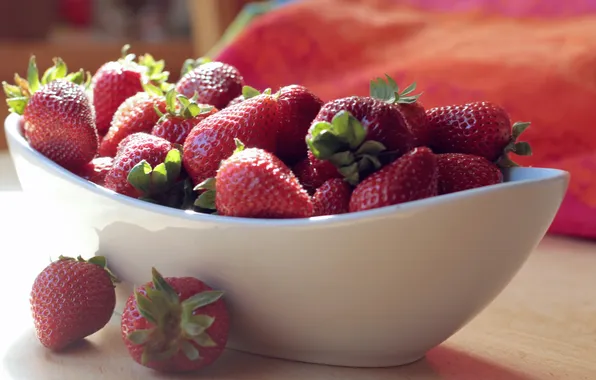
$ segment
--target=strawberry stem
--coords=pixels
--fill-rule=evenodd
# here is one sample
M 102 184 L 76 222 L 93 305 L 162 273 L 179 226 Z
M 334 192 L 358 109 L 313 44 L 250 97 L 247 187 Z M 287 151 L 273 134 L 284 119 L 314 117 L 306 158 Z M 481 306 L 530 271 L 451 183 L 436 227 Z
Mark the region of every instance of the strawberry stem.
M 509 154 L 513 153 L 520 156 L 528 156 L 532 155 L 532 149 L 530 143 L 523 141 L 517 141 L 520 136 L 530 127 L 531 123 L 529 122 L 517 122 L 512 125 L 511 139 L 504 149 L 503 153 L 496 163 L 500 168 L 508 168 L 520 166 L 510 158 Z

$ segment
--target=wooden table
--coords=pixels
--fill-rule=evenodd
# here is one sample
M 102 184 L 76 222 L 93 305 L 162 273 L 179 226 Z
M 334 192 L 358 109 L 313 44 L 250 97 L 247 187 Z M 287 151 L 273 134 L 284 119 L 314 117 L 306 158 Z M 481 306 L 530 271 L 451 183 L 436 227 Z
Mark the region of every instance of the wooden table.
M 408 366 L 384 369 L 353 369 L 304 364 L 272 359 L 229 351 L 212 367 L 194 375 L 182 377 L 160 375 L 138 365 L 129 359 L 120 337 L 117 318 L 100 332 L 89 338 L 86 343 L 68 352 L 57 354 L 42 348 L 35 338 L 28 308 L 28 293 L 34 277 L 48 262 L 50 258 L 62 254 L 90 253 L 77 251 L 77 242 L 86 237 L 69 236 L 68 231 L 61 231 L 59 217 L 54 217 L 52 224 L 36 218 L 35 203 L 20 191 L 0 191 L 0 249 L 4 262 L 0 285 L 3 290 L 0 330 L 0 375 L 2 379 L 23 380 L 78 380 L 82 378 L 93 380 L 158 379 L 293 380 L 515 380 L 549 380 L 553 379 L 586 380 L 596 379 L 596 244 L 557 238 L 546 238 L 519 274 L 495 302 L 465 328 L 445 343 L 429 353 L 427 358 Z M 0 178 L 7 184 L 7 161 L 0 160 Z

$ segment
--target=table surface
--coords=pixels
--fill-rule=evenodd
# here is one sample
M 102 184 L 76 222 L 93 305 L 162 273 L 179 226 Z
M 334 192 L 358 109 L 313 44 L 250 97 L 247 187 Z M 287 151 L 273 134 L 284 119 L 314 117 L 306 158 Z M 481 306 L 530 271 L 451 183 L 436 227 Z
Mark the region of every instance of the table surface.
M 430 352 L 425 359 L 408 366 L 382 369 L 356 369 L 304 364 L 255 356 L 230 350 L 211 367 L 190 376 L 179 376 L 185 379 L 284 380 L 385 380 L 507 380 L 594 379 L 596 372 L 596 243 L 549 237 L 544 240 L 506 290 L 477 318 L 446 342 Z M 129 359 L 119 334 L 118 320 L 114 319 L 106 328 L 87 339 L 85 343 L 67 352 L 53 353 L 43 348 L 36 340 L 28 307 L 28 294 L 35 275 L 49 262 L 51 256 L 76 253 L 78 239 L 61 230 L 58 216 L 51 225 L 34 217 L 35 205 L 19 191 L 9 161 L 0 155 L 0 247 L 7 270 L 0 278 L 3 294 L 2 322 L 0 326 L 0 378 L 18 380 L 121 379 L 175 379 L 179 377 L 161 375 L 138 365 Z

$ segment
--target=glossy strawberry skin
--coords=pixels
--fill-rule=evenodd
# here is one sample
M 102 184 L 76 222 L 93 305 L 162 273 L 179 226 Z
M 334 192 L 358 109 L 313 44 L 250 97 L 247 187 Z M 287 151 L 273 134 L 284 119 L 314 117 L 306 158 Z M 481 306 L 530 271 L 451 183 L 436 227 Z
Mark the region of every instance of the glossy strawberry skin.
M 208 104 L 220 109 L 226 107 L 231 100 L 241 95 L 244 84 L 244 79 L 236 68 L 228 64 L 220 62 L 210 62 L 201 65 L 185 74 L 178 82 L 176 86 L 176 91 L 190 99 L 197 94 L 196 101 L 199 103 Z
M 183 165 L 195 185 L 210 177 L 214 177 L 221 161 L 229 157 L 235 150 L 234 138 L 240 139 L 246 146 L 264 149 L 271 152 L 275 152 L 276 142 L 276 134 L 279 124 L 277 102 L 272 96 L 263 94 L 247 100 L 235 106 L 226 108 L 206 118 L 193 128 L 185 141 L 183 148 Z
M 174 148 L 170 142 L 162 138 L 145 133 L 139 132 L 129 137 L 125 145 L 121 146 L 117 155 L 114 159 L 113 165 L 111 169 L 105 177 L 105 187 L 118 193 L 136 198 L 140 196 L 139 192 L 128 182 L 127 178 L 130 171 L 134 166 L 143 160 L 145 160 L 153 167 L 165 161 L 168 152 Z
M 114 115 L 110 128 L 100 144 L 99 153 L 102 156 L 114 157 L 117 152 L 119 143 L 130 134 L 141 132 L 150 133 L 160 117 L 155 108 L 159 109 L 163 113 L 166 109 L 165 98 L 149 94 L 145 92 L 141 92 L 125 100 L 120 106 Z
M 116 302 L 114 286 L 107 272 L 96 264 L 71 260 L 60 260 L 50 264 L 35 279 L 30 296 L 31 310 L 37 336 L 42 345 L 53 350 L 60 350 L 98 331 L 106 325 L 111 318 Z
M 217 172 L 216 181 L 216 207 L 220 215 L 253 218 L 303 218 L 313 216 L 313 204 L 309 195 L 289 168 L 278 158 L 271 153 L 258 148 L 249 148 L 239 152 L 235 153 L 223 162 Z
M 236 105 L 244 101 L 245 99 L 243 95 L 240 95 L 236 97 L 229 102 L 226 107 L 228 107 Z
M 216 320 L 206 331 L 217 345 L 213 347 L 201 347 L 192 343 L 199 351 L 202 359 L 191 361 L 180 351 L 170 359 L 163 361 L 155 361 L 143 364 L 148 367 L 159 371 L 174 372 L 187 372 L 197 370 L 213 363 L 223 352 L 227 342 L 230 325 L 230 320 L 226 305 L 222 299 L 198 309 L 200 314 L 210 316 Z M 130 295 L 127 301 L 121 319 L 121 335 L 130 355 L 137 363 L 141 363 L 141 357 L 145 345 L 134 345 L 127 337 L 131 332 L 155 327 L 140 315 L 134 295 Z M 164 279 L 178 294 L 181 302 L 198 293 L 211 290 L 211 288 L 198 279 L 190 277 L 172 277 Z M 142 294 L 146 295 L 147 286 L 152 288 L 154 283 L 150 282 L 136 289 Z
M 297 85 L 292 85 L 281 88 L 279 92 L 278 103 L 281 120 L 277 138 L 276 156 L 289 165 L 293 165 L 305 157 L 307 153 L 307 146 L 305 141 L 305 137 L 310 127 L 311 123 L 318 114 L 323 104 L 322 100 L 303 86 Z
M 103 136 L 108 131 L 114 114 L 118 108 L 125 100 L 139 92 L 143 92 L 141 68 L 137 64 L 131 63 L 124 65 L 117 61 L 104 63 L 92 77 L 93 102 L 96 112 L 96 120 L 98 133 Z
M 438 194 L 438 171 L 436 157 L 430 149 L 425 147 L 417 147 L 368 177 L 355 188 L 352 194 L 350 202 L 350 212 L 363 211 L 431 197 Z
M 432 108 L 426 112 L 432 132 L 431 146 L 436 153 L 465 153 L 484 157 L 492 162 L 496 161 L 502 154 L 505 148 L 511 139 L 511 122 L 509 116 L 503 108 L 489 102 L 474 102 L 469 104 Z
M 439 177 L 438 188 L 439 194 L 446 194 L 496 184 L 503 182 L 503 176 L 499 167 L 495 164 L 483 157 L 466 154 L 453 153 L 437 154 L 437 162 Z
M 313 196 L 314 216 L 331 215 L 341 214 L 349 212 L 349 206 L 352 189 L 348 183 L 342 179 L 337 178 L 326 181 L 322 186 L 318 188 Z
M 42 87 L 31 96 L 23 114 L 23 126 L 24 134 L 31 147 L 59 165 L 71 171 L 76 171 L 92 160 L 96 156 L 98 149 L 98 139 L 93 108 L 82 87 L 66 80 L 55 80 Z
M 212 108 L 212 110 L 206 113 L 201 114 L 189 119 L 177 116 L 168 115 L 163 119 L 161 119 L 156 123 L 151 132 L 153 135 L 164 138 L 174 144 L 183 144 L 193 127 L 200 123 L 204 119 L 218 111 L 216 108 Z
M 76 174 L 85 179 L 98 185 L 103 186 L 107 174 L 111 169 L 114 161 L 112 157 L 96 157 L 90 162 L 84 166 Z
M 402 114 L 405 118 L 414 139 L 414 146 L 418 147 L 429 145 L 431 140 L 431 132 L 430 127 L 424 106 L 418 101 L 411 103 L 402 103 L 395 104 L 400 110 Z

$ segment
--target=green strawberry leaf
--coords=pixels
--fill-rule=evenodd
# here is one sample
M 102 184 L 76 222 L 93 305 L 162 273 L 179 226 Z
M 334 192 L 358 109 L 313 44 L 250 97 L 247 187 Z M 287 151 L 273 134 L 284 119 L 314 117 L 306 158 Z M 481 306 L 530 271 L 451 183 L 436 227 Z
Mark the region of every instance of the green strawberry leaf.
M 33 93 L 37 91 L 40 87 L 41 86 L 39 76 L 38 68 L 37 68 L 35 56 L 32 55 L 29 62 L 27 74 L 27 79 L 31 93 Z
M 182 66 L 181 70 L 180 77 L 182 77 L 191 71 L 206 63 L 212 62 L 211 58 L 205 57 L 201 57 L 195 60 L 190 58 L 185 60 Z
M 195 191 L 202 190 L 216 190 L 216 179 L 215 177 L 211 177 L 198 184 L 194 189 Z
M 206 190 L 198 196 L 194 204 L 194 205 L 202 209 L 211 210 L 216 210 L 215 197 L 216 199 L 216 191 L 212 190 Z
M 396 103 L 405 104 L 415 103 L 422 94 L 411 95 L 417 87 L 415 82 L 411 84 L 402 91 L 400 93 L 399 87 L 393 78 L 386 74 L 385 75 L 385 79 L 381 78 L 376 78 L 370 81 L 370 96 L 376 99 L 392 104 Z
M 245 85 L 242 89 L 242 95 L 244 99 L 249 99 L 253 97 L 257 96 L 261 94 L 258 90 L 250 86 Z
M 132 186 L 143 194 L 149 194 L 151 189 L 151 177 L 152 167 L 146 160 L 142 160 L 133 167 L 130 171 L 127 177 L 127 180 Z
M 182 168 L 182 155 L 179 149 L 172 149 L 167 154 L 164 162 L 166 169 L 168 183 L 171 183 L 175 181 L 179 178 Z

